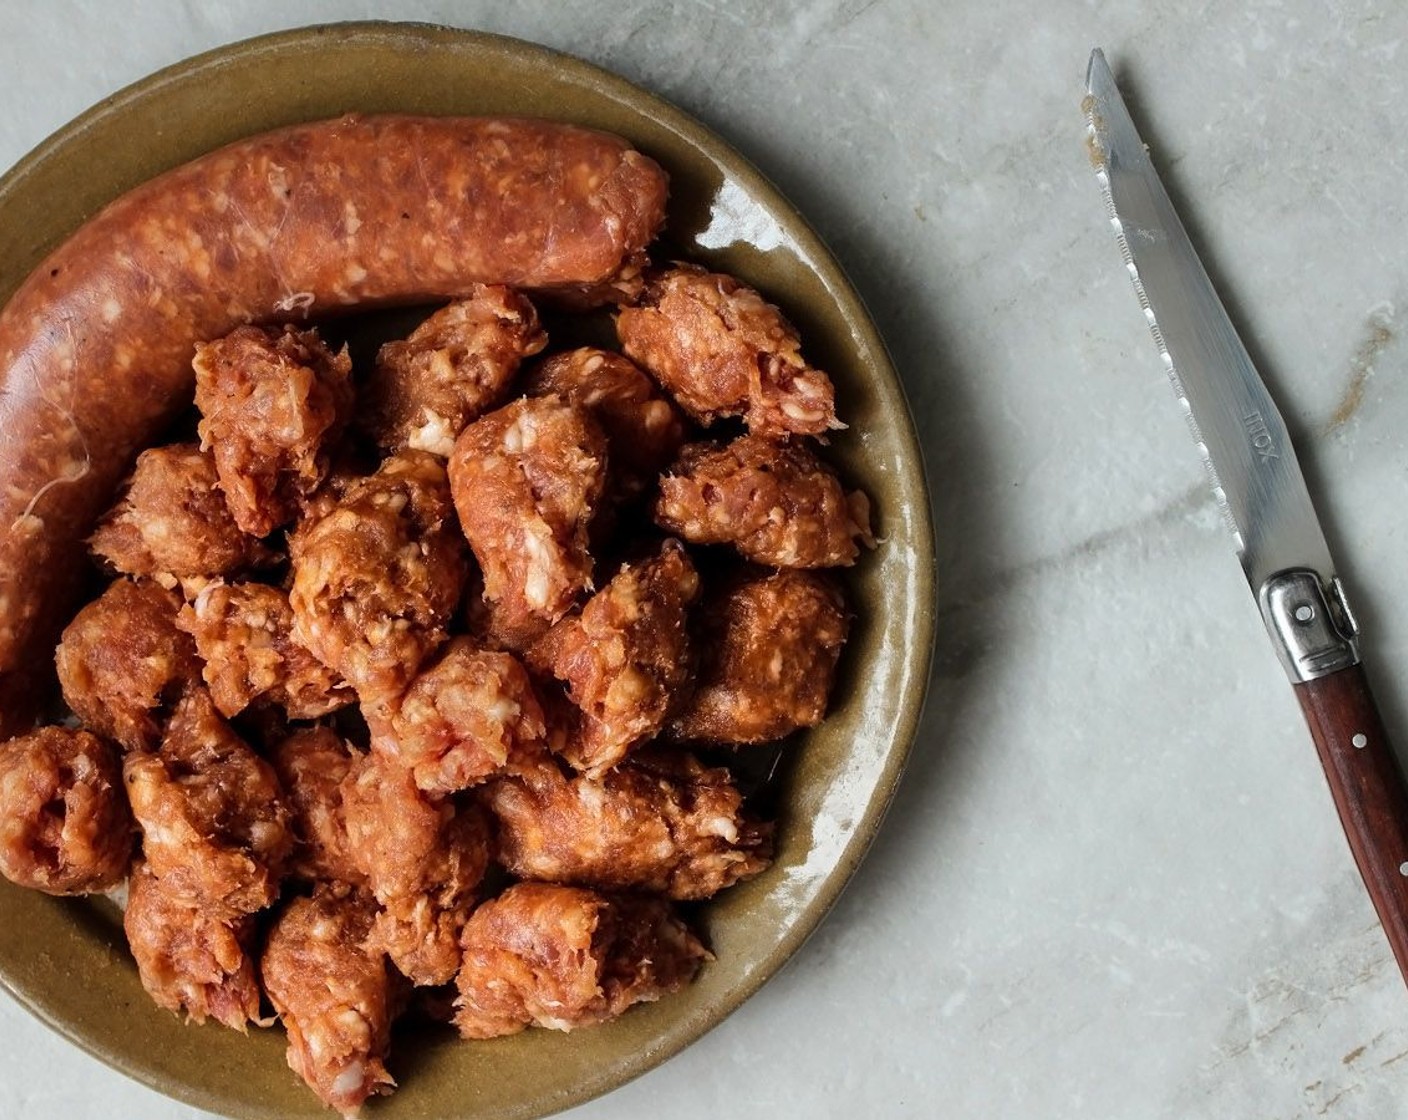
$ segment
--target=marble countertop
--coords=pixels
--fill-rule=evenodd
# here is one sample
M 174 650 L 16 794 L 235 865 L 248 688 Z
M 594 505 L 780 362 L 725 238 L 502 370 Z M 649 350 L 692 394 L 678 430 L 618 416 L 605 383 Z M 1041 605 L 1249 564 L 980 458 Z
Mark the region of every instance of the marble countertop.
M 1101 44 L 1122 78 L 1158 162 L 1290 424 L 1367 635 L 1364 644 L 1390 728 L 1408 745 L 1408 604 L 1401 573 L 1408 542 L 1408 350 L 1399 339 L 1408 310 L 1407 9 L 1363 0 L 1170 3 L 858 0 L 590 4 L 309 0 L 143 3 L 135 16 L 94 0 L 6 0 L 0 48 L 0 165 L 7 166 L 80 110 L 145 73 L 217 44 L 283 27 L 351 17 L 424 19 L 516 35 L 573 52 L 669 97 L 735 143 L 807 213 L 852 275 L 895 355 L 927 449 L 941 551 L 940 632 L 931 698 L 911 767 L 874 849 L 833 914 L 787 969 L 717 1031 L 647 1076 L 570 1114 L 573 1120 L 864 1115 L 1052 1120 L 1397 1115 L 1408 1092 L 1408 997 L 1353 866 L 1299 711 L 1264 634 L 1117 255 L 1083 144 L 1082 83 L 1089 48 Z M 0 1116 L 17 1120 L 188 1120 L 199 1115 L 109 1071 L 0 998 Z

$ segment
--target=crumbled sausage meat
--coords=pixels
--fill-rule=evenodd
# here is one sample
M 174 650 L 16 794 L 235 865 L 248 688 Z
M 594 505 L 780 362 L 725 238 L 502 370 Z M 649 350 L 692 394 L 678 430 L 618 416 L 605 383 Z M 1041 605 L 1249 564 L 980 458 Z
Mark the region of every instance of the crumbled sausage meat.
M 570 697 L 582 716 L 566 743 L 565 757 L 577 769 L 597 776 L 617 764 L 635 747 L 653 737 L 684 696 L 692 668 L 686 626 L 688 609 L 699 591 L 699 578 L 682 545 L 671 539 L 650 559 L 627 565 L 577 613 L 562 620 L 534 647 L 532 658 L 566 684 Z
M 385 453 L 411 447 L 448 457 L 458 434 L 468 422 L 502 402 L 522 360 L 541 351 L 547 342 L 532 304 L 522 295 L 504 286 L 474 285 L 469 296 L 435 312 L 403 340 L 388 342 L 378 352 L 375 368 L 361 393 L 359 418 Z
M 216 341 L 196 345 L 195 360 L 195 402 L 202 415 L 198 428 L 202 448 L 212 451 L 224 495 L 237 526 L 260 538 L 296 516 L 298 499 L 314 492 L 329 470 L 327 448 L 345 426 L 352 404 L 351 362 L 346 350 L 334 355 L 313 331 L 245 326 Z
M 653 486 L 659 473 L 673 460 L 685 438 L 685 425 L 678 411 L 637 366 L 623 355 L 590 346 L 554 355 L 533 368 L 525 377 L 524 388 L 529 396 L 555 395 L 589 411 L 601 426 L 607 438 L 611 470 L 608 488 L 618 500 L 630 500 Z
M 92 551 L 119 572 L 131 575 L 152 577 L 171 587 L 182 578 L 223 576 L 269 560 L 269 553 L 256 538 L 239 529 L 217 484 L 217 474 L 213 457 L 193 443 L 154 448 L 141 452 L 121 498 L 100 523 L 89 541 Z
M 797 441 L 779 443 L 749 434 L 725 446 L 695 444 L 687 446 L 661 482 L 654 518 L 659 525 L 695 544 L 731 544 L 747 559 L 777 567 L 808 568 L 852 565 L 859 556 L 859 544 L 874 545 L 869 526 L 869 502 L 861 491 L 846 493 L 834 471 Z
M 743 812 L 742 797 L 724 768 L 706 768 L 690 755 L 638 752 L 636 756 L 597 779 L 565 776 L 555 760 L 544 755 L 487 784 L 485 799 L 498 823 L 498 859 L 515 877 L 585 885 L 605 889 L 656 891 L 677 899 L 702 899 L 761 871 L 770 863 L 772 826 L 749 819 Z
M 756 292 L 731 277 L 690 265 L 678 265 L 651 280 L 639 305 L 622 309 L 617 318 L 617 331 L 626 354 L 650 372 L 694 419 L 706 425 L 721 417 L 743 415 L 751 431 L 766 435 L 819 434 L 843 426 L 836 420 L 833 385 L 826 374 L 809 366 L 800 354 L 800 339 L 794 327 Z
M 227 583 L 217 580 L 203 587 L 178 615 L 177 625 L 192 636 L 203 663 L 202 676 L 219 711 L 230 718 L 255 702 L 275 703 L 284 709 L 291 720 L 317 719 L 355 701 L 353 690 L 292 636 L 293 616 L 287 593 L 273 586 L 247 582 Z
M 461 808 L 448 799 L 434 799 L 417 788 L 409 771 L 374 754 L 356 763 L 341 787 L 351 855 L 382 907 L 375 920 L 372 942 L 385 950 L 398 969 L 416 985 L 443 984 L 453 977 L 458 961 L 458 936 L 489 862 L 488 818 L 476 804 Z
M 110 889 L 126 875 L 134 845 L 134 830 L 121 779 L 121 764 L 115 748 L 88 732 L 49 725 L 0 745 L 0 873 L 16 884 L 58 895 L 83 894 Z
M 63 632 L 56 654 L 56 667 L 66 703 L 89 728 L 131 750 L 154 748 L 161 737 L 161 711 L 176 700 L 188 684 L 199 679 L 199 664 L 192 640 L 175 625 L 180 598 L 154 583 L 119 579 L 81 610 Z
M 564 614 L 591 582 L 592 560 L 588 550 L 588 526 L 603 491 L 606 463 L 606 440 L 599 425 L 585 411 L 556 397 L 519 399 L 469 425 L 458 438 L 449 463 L 450 482 L 462 528 L 483 570 L 485 598 L 495 604 L 498 630 L 510 648 L 523 648 L 518 640 L 534 638 Z
M 449 794 L 478 784 L 500 770 L 520 747 L 540 743 L 545 733 L 543 714 L 527 672 L 512 654 L 480 649 L 470 638 L 453 639 L 434 664 L 423 670 L 403 693 L 379 710 L 366 712 L 372 735 L 372 747 L 410 770 L 419 788 L 433 794 Z
M 467 564 L 463 541 L 457 532 L 443 463 L 427 452 L 407 451 L 385 460 L 375 474 L 348 484 L 342 497 L 321 516 L 303 522 L 289 540 L 294 574 L 290 597 L 294 615 L 293 637 L 353 686 L 364 704 L 380 703 L 404 689 L 426 657 L 446 638 L 446 627 L 461 599 Z
M 365 883 L 365 875 L 351 858 L 341 785 L 358 756 L 332 728 L 319 726 L 297 729 L 278 740 L 268 757 L 285 791 L 295 843 L 288 874 L 312 882 L 327 881 L 357 885 Z
M 564 1031 L 613 1019 L 635 1003 L 653 1001 L 686 985 L 709 954 L 664 899 L 603 895 L 587 889 L 539 883 L 522 883 L 479 907 L 467 923 L 463 937 L 464 962 L 457 978 L 456 1024 L 464 1038 L 485 1039 L 517 1033 L 530 1025 Z
M 294 841 L 282 792 L 274 771 L 223 721 L 203 687 L 190 689 L 177 706 L 158 753 L 130 752 L 124 762 L 124 776 L 131 807 L 143 834 L 143 854 L 151 871 L 161 877 L 174 896 L 227 918 L 261 909 L 274 899 Z
M 123 926 L 144 987 L 158 1005 L 177 1014 L 184 1011 L 189 1019 L 201 1024 L 209 1017 L 243 1033 L 251 1020 L 260 1026 L 260 991 L 249 949 L 255 931 L 252 916 L 227 919 L 212 915 L 205 906 L 172 889 L 144 863 L 133 871 L 129 885 Z
M 839 657 L 848 634 L 849 620 L 840 588 L 832 579 L 814 572 L 784 570 L 769 574 L 757 573 L 735 580 L 707 600 L 700 612 L 702 662 L 695 692 L 687 706 L 672 723 L 669 731 L 679 739 L 739 744 L 767 742 L 820 722 L 825 715 Z
M 385 1068 L 396 1001 L 393 980 L 382 953 L 367 946 L 374 906 L 358 895 L 324 889 L 289 902 L 271 926 L 260 963 L 264 987 L 288 1034 L 287 1064 L 306 1082 L 323 1103 L 347 1116 L 354 1115 L 369 1096 L 390 1093 L 396 1084 Z

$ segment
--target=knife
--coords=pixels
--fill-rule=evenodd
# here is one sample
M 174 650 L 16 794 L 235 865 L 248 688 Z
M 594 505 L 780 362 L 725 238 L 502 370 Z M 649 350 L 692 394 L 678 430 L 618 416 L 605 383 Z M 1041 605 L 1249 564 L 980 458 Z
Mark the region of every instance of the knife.
M 1214 289 L 1149 158 L 1101 50 L 1091 53 L 1083 105 L 1088 125 L 1088 148 L 1126 266 L 1168 375 L 1196 441 L 1264 623 L 1300 703 L 1355 860 L 1404 978 L 1408 980 L 1408 788 L 1376 707 L 1358 654 L 1358 630 L 1282 419 Z

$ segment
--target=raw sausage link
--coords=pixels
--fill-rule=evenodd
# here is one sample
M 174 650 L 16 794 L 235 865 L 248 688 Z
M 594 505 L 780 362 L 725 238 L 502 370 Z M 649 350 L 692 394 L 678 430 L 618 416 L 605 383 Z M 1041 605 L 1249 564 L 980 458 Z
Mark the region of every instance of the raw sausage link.
M 193 343 L 221 336 L 237 325 L 312 315 L 354 305 L 420 302 L 462 295 L 476 282 L 574 294 L 608 294 L 613 283 L 638 271 L 643 250 L 662 224 L 667 181 L 662 169 L 618 137 L 549 122 L 499 119 L 351 116 L 287 128 L 236 143 L 154 179 L 111 204 L 45 260 L 0 313 L 0 610 L 0 733 L 23 726 L 28 689 L 19 668 L 57 632 L 82 555 L 81 542 L 136 455 L 191 398 Z

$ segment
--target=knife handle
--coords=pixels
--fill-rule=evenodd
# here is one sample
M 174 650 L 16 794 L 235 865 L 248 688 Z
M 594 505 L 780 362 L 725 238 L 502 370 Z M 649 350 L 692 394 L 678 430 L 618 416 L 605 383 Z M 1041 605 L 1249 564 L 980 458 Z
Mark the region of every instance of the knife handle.
M 1408 981 L 1408 788 L 1386 733 L 1362 666 L 1358 664 L 1294 686 L 1316 746 L 1345 832 L 1355 860 L 1403 976 Z

